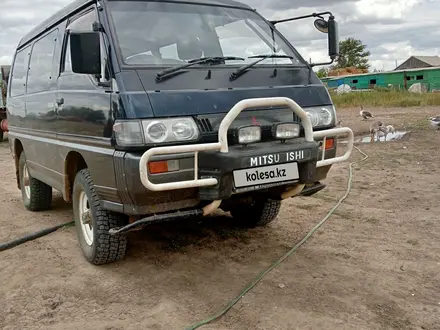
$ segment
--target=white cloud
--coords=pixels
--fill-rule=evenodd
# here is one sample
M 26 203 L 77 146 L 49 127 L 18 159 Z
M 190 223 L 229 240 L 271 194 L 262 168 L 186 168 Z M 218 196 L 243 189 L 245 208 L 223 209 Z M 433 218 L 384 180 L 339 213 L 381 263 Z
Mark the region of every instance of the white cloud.
M 392 0 L 394 1 L 386 0 L 361 0 L 355 4 L 358 14 L 361 17 L 367 18 L 390 19 L 405 19 L 407 13 L 414 7 L 422 3 L 422 0 Z

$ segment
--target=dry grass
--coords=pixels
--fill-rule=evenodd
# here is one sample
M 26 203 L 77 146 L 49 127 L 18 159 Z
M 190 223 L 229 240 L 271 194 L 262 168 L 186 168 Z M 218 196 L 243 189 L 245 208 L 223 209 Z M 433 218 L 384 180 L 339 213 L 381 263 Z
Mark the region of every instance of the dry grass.
M 330 93 L 334 103 L 338 107 L 354 107 L 362 105 L 376 107 L 402 107 L 425 106 L 431 106 L 440 105 L 440 93 L 426 93 L 420 94 L 404 91 L 374 90 L 370 92 L 355 92 L 338 95 L 332 91 Z

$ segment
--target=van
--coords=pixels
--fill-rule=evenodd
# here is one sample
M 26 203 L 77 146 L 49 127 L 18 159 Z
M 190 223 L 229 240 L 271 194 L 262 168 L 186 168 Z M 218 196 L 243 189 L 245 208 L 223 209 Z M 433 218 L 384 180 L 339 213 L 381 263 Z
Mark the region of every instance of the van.
M 283 200 L 300 195 L 310 195 L 320 190 L 332 165 L 347 160 L 352 151 L 353 135 L 349 128 L 337 127 L 337 115 L 328 91 L 305 60 L 274 26 L 282 22 L 316 16 L 315 27 L 328 34 L 331 63 L 338 55 L 337 25 L 332 13 L 323 13 L 277 21 L 269 21 L 247 5 L 230 0 L 175 0 L 171 1 L 77 0 L 43 22 L 21 39 L 15 53 L 8 88 L 7 114 L 10 146 L 15 163 L 17 181 L 26 210 L 41 211 L 51 207 L 53 189 L 60 192 L 66 202 L 72 203 L 79 244 L 86 259 L 92 264 L 99 265 L 120 260 L 126 254 L 127 232 L 156 222 L 206 216 L 219 208 L 231 214 L 238 224 L 249 227 L 267 225 L 276 218 Z M 342 134 L 348 136 L 348 150 L 341 156 L 336 156 L 337 138 Z

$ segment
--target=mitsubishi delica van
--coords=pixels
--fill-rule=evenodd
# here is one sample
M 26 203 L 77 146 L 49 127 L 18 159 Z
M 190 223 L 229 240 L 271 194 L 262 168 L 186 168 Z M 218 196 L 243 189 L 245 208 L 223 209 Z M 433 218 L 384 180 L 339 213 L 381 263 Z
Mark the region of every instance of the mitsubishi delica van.
M 96 265 L 117 261 L 125 255 L 128 232 L 155 222 L 210 215 L 218 208 L 230 213 L 238 224 L 250 227 L 267 225 L 276 218 L 283 200 L 300 195 L 307 196 L 321 190 L 331 165 L 347 160 L 352 152 L 353 134 L 349 128 L 337 126 L 336 112 L 327 90 L 308 64 L 275 26 L 283 22 L 314 17 L 315 27 L 328 35 L 329 56 L 332 64 L 339 54 L 336 18 L 328 12 L 270 22 L 247 5 L 229 0 L 77 0 L 43 22 L 21 39 L 14 56 L 8 86 L 7 115 L 10 147 L 15 161 L 18 188 L 22 191 L 24 206 L 30 211 L 42 211 L 51 207 L 53 189 L 61 192 L 65 202 L 71 202 L 80 246 L 86 259 Z M 348 137 L 347 150 L 341 157 L 336 155 L 337 139 L 341 134 Z

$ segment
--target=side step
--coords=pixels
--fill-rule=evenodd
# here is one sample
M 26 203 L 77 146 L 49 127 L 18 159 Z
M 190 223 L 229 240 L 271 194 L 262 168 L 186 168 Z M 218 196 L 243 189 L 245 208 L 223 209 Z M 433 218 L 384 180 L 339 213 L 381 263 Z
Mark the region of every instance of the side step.
M 303 189 L 299 195 L 308 197 L 313 195 L 315 194 L 326 187 L 326 185 L 319 182 L 315 183 L 310 186 L 307 186 Z
M 197 209 L 195 210 L 179 211 L 172 213 L 162 214 L 149 216 L 141 219 L 122 227 L 117 227 L 109 229 L 109 234 L 112 235 L 122 234 L 130 231 L 136 228 L 143 227 L 154 223 L 171 221 L 191 217 L 198 217 L 204 215 L 203 209 Z

